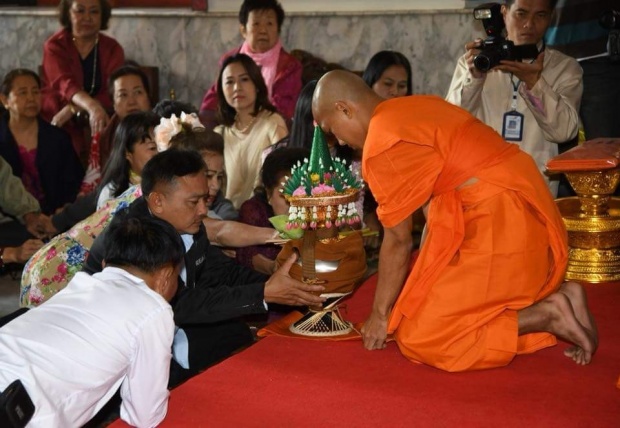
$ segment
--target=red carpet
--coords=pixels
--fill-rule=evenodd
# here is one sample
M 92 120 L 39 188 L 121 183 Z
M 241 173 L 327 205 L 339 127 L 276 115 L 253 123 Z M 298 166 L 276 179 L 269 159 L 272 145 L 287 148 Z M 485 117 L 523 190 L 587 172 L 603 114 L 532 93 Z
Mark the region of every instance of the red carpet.
M 620 390 L 616 386 L 620 373 L 620 283 L 587 286 L 591 307 L 599 326 L 600 346 L 592 364 L 579 367 L 561 353 L 568 346 L 563 343 L 531 355 L 518 356 L 508 367 L 483 371 L 452 374 L 422 365 L 412 364 L 401 356 L 395 344 L 391 342 L 385 351 L 364 351 L 360 341 L 319 341 L 271 336 L 184 384 L 171 393 L 168 415 L 162 427 L 259 427 L 272 426 L 315 427 L 319 426 L 368 427 L 382 426 L 399 427 L 620 427 Z M 371 277 L 348 302 L 348 319 L 355 322 L 362 321 L 370 308 L 376 277 Z M 126 426 L 117 420 L 113 427 Z

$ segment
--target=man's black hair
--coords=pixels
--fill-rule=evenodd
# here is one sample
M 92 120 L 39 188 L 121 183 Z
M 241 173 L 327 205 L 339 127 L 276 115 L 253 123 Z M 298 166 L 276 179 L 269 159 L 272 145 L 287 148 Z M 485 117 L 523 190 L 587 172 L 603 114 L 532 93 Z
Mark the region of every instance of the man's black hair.
M 197 152 L 192 150 L 173 149 L 169 149 L 156 155 L 147 162 L 142 171 L 141 180 L 142 194 L 147 197 L 153 190 L 157 184 L 162 184 L 166 185 L 175 184 L 178 177 L 196 174 L 206 170 L 206 165 L 201 155 Z
M 104 258 L 106 265 L 122 267 L 134 267 L 146 273 L 151 273 L 167 266 L 175 266 L 183 260 L 184 254 L 184 247 L 179 234 L 170 224 L 153 216 L 148 216 L 128 218 L 126 212 L 117 215 L 111 223 L 106 232 L 107 236 L 105 241 Z
M 555 9 L 557 2 L 557 0 L 548 0 L 548 4 L 550 8 L 551 12 L 552 11 Z M 508 7 L 512 6 L 512 4 L 516 1 L 514 0 L 504 0 L 504 4 Z

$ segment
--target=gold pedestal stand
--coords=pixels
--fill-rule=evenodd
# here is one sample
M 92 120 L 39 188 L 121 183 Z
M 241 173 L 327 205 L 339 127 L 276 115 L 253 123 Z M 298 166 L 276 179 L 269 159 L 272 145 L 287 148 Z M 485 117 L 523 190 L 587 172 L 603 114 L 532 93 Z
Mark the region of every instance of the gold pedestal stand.
M 566 279 L 596 283 L 620 280 L 620 199 L 612 197 L 620 179 L 620 169 L 616 167 L 612 169 L 593 171 L 563 171 L 572 187 L 579 196 L 557 199 L 556 201 L 568 232 L 569 256 Z

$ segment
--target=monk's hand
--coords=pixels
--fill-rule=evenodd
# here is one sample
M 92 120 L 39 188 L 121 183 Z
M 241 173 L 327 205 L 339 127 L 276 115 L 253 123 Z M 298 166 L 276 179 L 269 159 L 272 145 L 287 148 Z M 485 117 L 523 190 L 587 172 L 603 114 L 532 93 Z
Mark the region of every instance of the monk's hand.
M 384 349 L 386 345 L 388 318 L 373 310 L 373 311 L 362 327 L 361 332 L 365 348 L 369 350 Z
M 543 69 L 544 51 L 543 50 L 538 56 L 534 62 L 530 63 L 526 62 L 501 60 L 496 69 L 513 74 L 518 79 L 523 82 L 528 90 L 532 89 L 541 77 Z
M 288 258 L 284 264 L 277 269 L 265 284 L 264 293 L 264 298 L 267 303 L 275 303 L 294 306 L 301 306 L 305 305 L 313 307 L 320 307 L 326 299 L 317 295 L 325 290 L 325 286 L 319 285 L 306 284 L 293 278 L 289 275 L 289 271 L 297 256 L 293 255 Z

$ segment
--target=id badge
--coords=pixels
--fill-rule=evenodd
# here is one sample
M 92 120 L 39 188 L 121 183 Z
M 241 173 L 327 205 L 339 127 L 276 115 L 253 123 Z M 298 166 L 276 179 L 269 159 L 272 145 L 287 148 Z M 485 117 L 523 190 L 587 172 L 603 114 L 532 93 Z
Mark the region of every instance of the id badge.
M 502 133 L 502 137 L 507 141 L 522 141 L 524 119 L 524 115 L 516 111 L 511 111 L 504 114 L 503 120 Z

